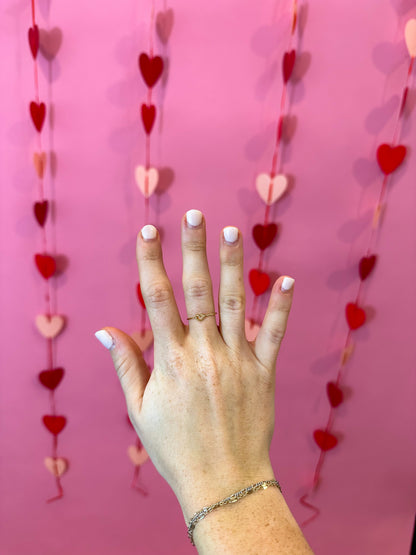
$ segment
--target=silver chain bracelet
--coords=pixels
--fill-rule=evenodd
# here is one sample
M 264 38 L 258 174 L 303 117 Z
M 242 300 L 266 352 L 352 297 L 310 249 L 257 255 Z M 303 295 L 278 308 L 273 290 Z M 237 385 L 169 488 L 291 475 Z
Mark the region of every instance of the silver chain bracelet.
M 257 483 L 239 491 L 210 506 L 206 507 L 195 513 L 189 522 L 188 529 L 188 537 L 193 545 L 195 545 L 193 538 L 193 532 L 196 524 L 216 508 L 228 504 L 237 502 L 240 499 L 260 489 L 266 489 L 270 486 L 276 486 L 282 492 L 279 482 L 275 480 L 265 480 Z

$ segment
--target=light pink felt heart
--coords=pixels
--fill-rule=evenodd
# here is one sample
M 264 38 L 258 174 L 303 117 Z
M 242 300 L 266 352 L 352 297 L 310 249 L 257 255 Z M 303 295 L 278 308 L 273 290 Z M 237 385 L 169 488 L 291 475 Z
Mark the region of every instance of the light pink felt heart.
M 44 461 L 46 468 L 50 471 L 52 475 L 58 477 L 65 473 L 68 467 L 67 461 L 63 458 L 57 458 L 55 459 L 51 457 L 45 457 Z
M 153 333 L 151 329 L 146 329 L 143 335 L 140 331 L 136 331 L 130 334 L 141 350 L 143 352 L 148 348 L 150 347 L 153 342 Z
M 149 168 L 148 170 L 143 166 L 137 166 L 135 169 L 135 176 L 136 182 L 143 195 L 147 198 L 151 196 L 157 187 L 159 176 L 158 170 L 155 168 Z
M 58 315 L 54 315 L 50 317 L 47 315 L 37 315 L 36 318 L 36 325 L 40 333 L 46 338 L 53 338 L 57 336 L 62 330 L 65 324 L 65 320 L 63 316 Z
M 257 335 L 260 328 L 259 324 L 253 323 L 248 319 L 246 319 L 245 322 L 245 332 L 247 341 L 251 342 L 255 340 Z
M 287 187 L 288 183 L 287 177 L 284 174 L 276 175 L 272 180 L 269 174 L 264 173 L 257 175 L 256 184 L 256 188 L 261 198 L 267 205 L 271 205 L 275 202 L 282 196 L 285 191 Z
M 410 57 L 412 58 L 416 56 L 416 19 L 411 19 L 406 23 L 405 30 L 405 39 L 406 45 L 408 49 Z
M 133 464 L 137 466 L 141 465 L 149 459 L 149 457 L 145 449 L 143 448 L 139 449 L 134 445 L 130 445 L 127 450 L 128 455 Z

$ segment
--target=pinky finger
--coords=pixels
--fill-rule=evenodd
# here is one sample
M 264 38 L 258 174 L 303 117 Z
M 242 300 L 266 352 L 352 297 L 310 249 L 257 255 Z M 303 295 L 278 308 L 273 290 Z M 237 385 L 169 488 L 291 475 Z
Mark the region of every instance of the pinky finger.
M 266 367 L 274 371 L 280 346 L 285 334 L 288 319 L 293 299 L 294 279 L 286 276 L 281 276 L 274 284 L 266 313 L 261 327 L 256 338 L 254 346 L 254 352 L 258 360 Z M 282 291 L 282 284 L 288 289 Z

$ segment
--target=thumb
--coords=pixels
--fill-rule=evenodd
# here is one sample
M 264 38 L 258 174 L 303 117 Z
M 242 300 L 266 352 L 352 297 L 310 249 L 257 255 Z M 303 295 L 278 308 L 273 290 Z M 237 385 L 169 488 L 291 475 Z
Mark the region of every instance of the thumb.
M 95 333 L 96 338 L 109 350 L 126 399 L 127 407 L 137 407 L 137 403 L 140 411 L 145 388 L 150 376 L 150 371 L 144 359 L 141 351 L 139 347 L 132 337 L 117 328 L 109 327 L 105 327 Z

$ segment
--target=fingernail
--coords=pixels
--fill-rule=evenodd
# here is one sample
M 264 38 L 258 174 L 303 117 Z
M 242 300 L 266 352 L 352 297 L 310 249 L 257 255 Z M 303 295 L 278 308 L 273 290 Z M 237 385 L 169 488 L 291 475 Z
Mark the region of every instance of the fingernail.
M 230 226 L 229 226 L 225 228 L 224 228 L 223 232 L 224 234 L 224 238 L 227 243 L 234 243 L 237 241 L 239 232 L 238 228 Z
M 143 239 L 148 240 L 156 238 L 157 232 L 157 230 L 155 226 L 148 224 L 150 225 L 145 225 L 141 230 L 141 232 Z
M 96 337 L 106 349 L 111 349 L 114 345 L 114 341 L 110 334 L 105 330 L 100 330 L 94 333 Z
M 294 279 L 289 277 L 285 277 L 283 280 L 281 287 L 281 290 L 284 291 L 289 291 L 292 287 L 295 281 Z
M 193 209 L 186 212 L 186 220 L 188 225 L 194 227 L 195 227 L 199 226 L 202 222 L 202 217 L 203 217 L 202 213 L 198 210 Z

